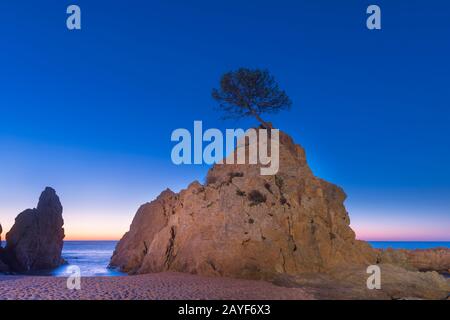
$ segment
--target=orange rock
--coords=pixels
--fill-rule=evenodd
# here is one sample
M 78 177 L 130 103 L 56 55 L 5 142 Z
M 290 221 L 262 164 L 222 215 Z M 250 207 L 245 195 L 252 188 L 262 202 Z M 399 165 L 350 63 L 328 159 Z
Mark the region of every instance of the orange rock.
M 355 239 L 355 234 L 349 225 L 351 221 L 343 204 L 346 196 L 341 188 L 314 176 L 307 164 L 304 149 L 295 144 L 289 136 L 280 131 L 280 168 L 277 176 L 261 176 L 259 165 L 216 165 L 209 171 L 206 185 L 195 182 L 178 194 L 166 189 L 155 201 L 145 204 L 138 210 L 130 229 L 119 242 L 110 263 L 129 273 L 149 273 L 169 270 L 207 275 L 215 275 L 259 279 L 270 279 L 279 274 L 294 275 L 303 272 L 320 272 L 344 265 L 367 265 L 376 263 L 377 253 L 366 243 Z

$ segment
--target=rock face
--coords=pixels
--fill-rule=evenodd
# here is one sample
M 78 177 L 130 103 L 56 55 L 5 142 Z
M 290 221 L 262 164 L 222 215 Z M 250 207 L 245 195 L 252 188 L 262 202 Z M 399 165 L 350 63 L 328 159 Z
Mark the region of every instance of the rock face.
M 295 275 L 304 272 L 323 272 L 342 265 L 367 265 L 376 263 L 378 253 L 366 243 L 355 239 L 355 234 L 349 225 L 350 221 L 343 203 L 346 196 L 341 188 L 314 176 L 307 163 L 303 148 L 295 144 L 289 136 L 280 131 L 280 167 L 276 176 L 261 176 L 259 165 L 216 165 L 209 171 L 206 185 L 195 182 L 178 194 L 166 189 L 155 201 L 143 205 L 138 211 L 130 228 L 118 244 L 110 264 L 132 274 L 159 272 L 168 270 L 208 275 L 214 275 L 258 279 L 272 279 L 280 274 Z
M 11 229 L 6 235 L 7 244 L 5 249 L 8 264 L 11 269 L 18 272 L 26 272 L 36 270 L 50 269 L 59 266 L 63 261 L 61 256 L 64 234 L 62 213 L 63 209 L 59 199 L 55 191 L 51 188 L 47 187 L 40 197 L 37 208 L 25 210 L 16 217 L 15 223 Z

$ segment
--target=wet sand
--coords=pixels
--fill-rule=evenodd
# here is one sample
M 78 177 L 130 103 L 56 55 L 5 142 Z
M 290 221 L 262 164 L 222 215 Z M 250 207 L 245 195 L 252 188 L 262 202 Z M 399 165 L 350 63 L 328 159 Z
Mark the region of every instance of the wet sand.
M 144 300 L 219 300 L 223 299 L 240 300 L 263 300 L 267 299 L 298 300 L 314 299 L 312 295 L 301 288 L 288 288 L 276 286 L 268 282 L 225 278 L 214 278 L 185 274 L 167 272 L 163 273 L 133 276 L 113 277 L 89 277 L 81 278 L 81 290 L 67 290 L 67 278 L 35 276 L 0 276 L 0 300 L 80 300 L 127 300 L 131 299 Z

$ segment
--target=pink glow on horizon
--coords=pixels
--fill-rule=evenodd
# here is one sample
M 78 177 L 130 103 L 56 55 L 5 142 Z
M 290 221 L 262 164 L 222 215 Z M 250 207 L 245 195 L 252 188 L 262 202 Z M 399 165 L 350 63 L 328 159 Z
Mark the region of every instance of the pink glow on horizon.
M 366 226 L 361 226 L 359 227 L 355 227 L 353 228 L 356 234 L 356 238 L 361 240 L 372 241 L 450 241 L 449 232 L 442 230 L 430 230 L 429 228 L 420 230 L 415 229 L 395 227 L 387 228 L 372 228 L 370 229 Z
M 365 206 L 349 206 L 351 222 L 351 228 L 355 231 L 357 239 L 369 241 L 450 241 L 450 220 L 445 208 L 438 208 L 431 212 L 427 208 L 415 207 L 409 207 L 405 204 L 403 207 L 394 206 L 373 207 Z

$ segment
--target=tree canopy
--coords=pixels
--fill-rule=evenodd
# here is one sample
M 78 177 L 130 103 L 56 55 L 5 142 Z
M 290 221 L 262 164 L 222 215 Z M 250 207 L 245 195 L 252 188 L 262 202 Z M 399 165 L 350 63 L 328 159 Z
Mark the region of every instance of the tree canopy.
M 261 114 L 268 113 L 276 113 L 285 109 L 290 109 L 292 103 L 285 91 L 280 89 L 274 77 L 266 70 L 241 68 L 237 70 L 225 73 L 222 77 L 220 83 L 220 88 L 212 90 L 212 96 L 219 104 L 220 108 L 224 111 L 224 118 L 240 118 L 249 116 L 254 117 L 266 128 L 272 127 L 261 118 Z

